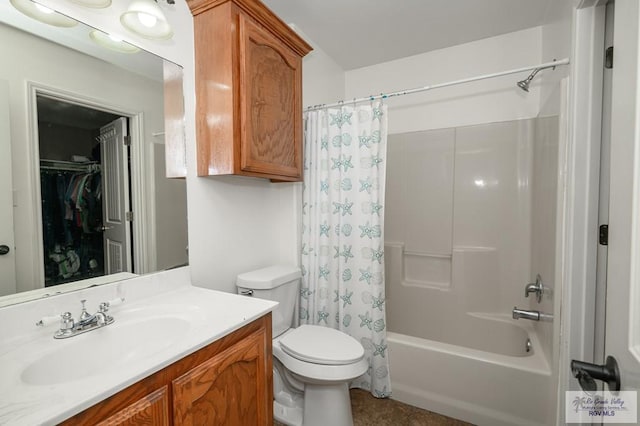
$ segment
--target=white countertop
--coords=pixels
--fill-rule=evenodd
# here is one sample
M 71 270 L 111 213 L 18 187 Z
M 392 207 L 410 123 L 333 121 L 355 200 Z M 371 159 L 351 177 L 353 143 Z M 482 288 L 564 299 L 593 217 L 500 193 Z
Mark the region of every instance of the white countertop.
M 21 425 L 57 424 L 144 378 L 245 325 L 271 311 L 277 303 L 269 301 L 194 287 L 185 281 L 185 272 L 169 271 L 162 274 L 142 277 L 59 296 L 53 299 L 36 301 L 0 309 L 0 322 L 10 327 L 19 324 L 17 332 L 0 331 L 0 424 Z M 180 332 L 170 336 L 171 342 L 151 352 L 144 350 L 145 335 L 136 336 L 135 345 L 140 345 L 141 350 L 134 350 L 128 360 L 114 359 L 102 351 L 92 351 L 102 333 L 118 333 L 117 326 L 135 326 L 139 320 L 150 315 L 156 317 L 167 316 L 169 325 L 173 319 L 181 324 Z M 109 310 L 116 322 L 108 326 L 66 339 L 53 339 L 53 334 L 58 328 L 58 323 L 45 327 L 34 327 L 35 322 L 52 311 L 58 313 L 68 310 L 77 318 L 80 306 L 78 300 L 86 298 L 88 311 L 95 312 L 96 304 L 117 297 L 125 297 L 126 302 Z M 25 378 L 25 368 L 41 359 L 59 356 L 72 367 L 76 356 L 90 358 L 97 368 L 70 380 L 62 379 L 60 383 L 30 384 Z

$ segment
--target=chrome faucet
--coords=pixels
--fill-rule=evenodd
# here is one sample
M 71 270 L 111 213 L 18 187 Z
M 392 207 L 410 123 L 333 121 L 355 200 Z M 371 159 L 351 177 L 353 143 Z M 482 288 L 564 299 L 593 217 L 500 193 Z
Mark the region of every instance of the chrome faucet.
M 539 312 L 540 311 L 530 310 L 519 309 L 516 307 L 514 307 L 512 313 L 513 319 L 526 319 L 536 321 L 553 321 L 553 315 Z
M 89 314 L 86 309 L 85 304 L 86 300 L 81 300 L 82 306 L 82 310 L 77 322 L 69 311 L 60 315 L 60 329 L 54 333 L 54 338 L 59 339 L 69 338 L 82 333 L 106 326 L 114 322 L 114 318 L 108 314 L 110 306 L 116 305 L 121 303 L 125 300 L 122 298 L 118 298 L 111 301 L 100 303 L 98 311 L 94 314 Z M 52 317 L 48 317 L 40 320 L 36 325 L 41 326 L 48 324 Z
M 529 293 L 536 293 L 536 299 L 538 303 L 540 303 L 545 289 L 540 274 L 537 274 L 535 283 L 531 283 L 526 285 L 525 290 L 525 297 L 529 297 Z
M 75 328 L 81 328 L 92 327 L 96 325 L 106 325 L 107 322 L 111 323 L 113 320 L 113 318 L 107 314 L 109 306 L 108 302 L 104 302 L 99 305 L 99 311 L 95 314 L 92 315 L 87 312 L 85 305 L 86 300 L 81 300 L 82 306 L 82 311 L 80 315 L 79 319 L 75 324 Z

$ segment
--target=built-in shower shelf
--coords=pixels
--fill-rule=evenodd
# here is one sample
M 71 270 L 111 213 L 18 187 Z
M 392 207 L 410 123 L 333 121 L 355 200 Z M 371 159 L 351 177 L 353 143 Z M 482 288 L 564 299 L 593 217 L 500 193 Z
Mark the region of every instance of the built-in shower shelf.
M 408 286 L 433 288 L 443 290 L 449 289 L 451 285 L 451 276 L 452 258 L 451 254 L 445 254 L 410 251 L 404 251 L 403 262 L 403 285 Z
M 452 254 L 446 254 L 434 253 L 426 252 L 414 251 L 404 250 L 404 254 L 410 256 L 428 257 L 433 258 L 437 258 L 450 259 L 452 258 Z

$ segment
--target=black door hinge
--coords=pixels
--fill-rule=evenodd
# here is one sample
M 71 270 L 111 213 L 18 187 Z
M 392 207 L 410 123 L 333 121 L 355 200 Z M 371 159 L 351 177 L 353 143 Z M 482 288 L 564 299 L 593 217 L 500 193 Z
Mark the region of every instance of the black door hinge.
M 613 67 L 614 52 L 614 48 L 615 47 L 611 46 L 606 49 L 605 54 L 605 68 L 610 69 L 614 68 Z
M 599 244 L 604 245 L 608 245 L 608 225 L 604 224 L 606 225 L 601 225 L 599 228 Z

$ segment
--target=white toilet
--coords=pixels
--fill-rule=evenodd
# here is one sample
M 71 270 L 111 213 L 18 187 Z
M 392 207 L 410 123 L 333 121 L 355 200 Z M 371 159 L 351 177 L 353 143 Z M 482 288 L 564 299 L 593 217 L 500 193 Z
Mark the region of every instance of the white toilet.
M 274 417 L 278 421 L 291 426 L 306 426 L 327 425 L 348 426 L 353 425 L 348 385 L 350 381 L 365 373 L 368 367 L 362 345 L 355 339 L 340 331 L 320 326 L 308 325 L 292 328 L 297 298 L 299 293 L 300 269 L 292 266 L 272 266 L 266 268 L 238 275 L 236 284 L 240 294 L 271 300 L 279 302 L 272 315 L 274 370 Z

